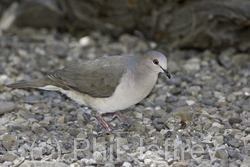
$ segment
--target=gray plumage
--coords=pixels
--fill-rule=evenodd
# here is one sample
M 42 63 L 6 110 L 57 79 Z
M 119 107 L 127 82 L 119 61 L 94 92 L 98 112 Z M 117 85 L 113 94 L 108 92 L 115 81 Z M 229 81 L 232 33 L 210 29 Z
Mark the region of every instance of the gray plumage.
M 120 56 L 114 56 L 110 57 L 104 57 L 97 59 L 93 61 L 87 61 L 76 64 L 73 64 L 62 69 L 54 70 L 48 73 L 46 77 L 30 81 L 22 81 L 15 83 L 7 85 L 5 86 L 12 88 L 36 88 L 43 87 L 47 85 L 51 85 L 55 86 L 60 87 L 66 90 L 73 89 L 79 92 L 87 94 L 93 97 L 108 97 L 112 95 L 120 81 L 124 73 L 128 66 L 132 66 L 137 63 L 138 63 L 139 59 L 131 56 L 124 57 Z M 128 63 L 132 62 L 133 64 Z
M 115 111 L 124 109 L 132 105 L 137 103 L 147 96 L 155 84 L 158 77 L 158 72 L 164 72 L 170 79 L 170 75 L 166 69 L 167 65 L 166 57 L 161 53 L 156 51 L 152 51 L 145 54 L 141 59 L 130 56 L 118 56 L 104 57 L 91 61 L 87 61 L 71 65 L 61 69 L 51 71 L 43 78 L 30 81 L 23 81 L 7 85 L 7 87 L 14 88 L 26 88 L 28 87 L 59 91 L 65 94 L 80 103 L 91 107 L 95 109 L 100 113 L 114 112 Z

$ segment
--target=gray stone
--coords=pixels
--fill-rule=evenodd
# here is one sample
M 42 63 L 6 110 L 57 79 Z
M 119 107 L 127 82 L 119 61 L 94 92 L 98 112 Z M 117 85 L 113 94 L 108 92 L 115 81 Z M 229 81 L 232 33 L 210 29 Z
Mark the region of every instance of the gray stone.
M 229 67 L 231 63 L 232 56 L 236 51 L 236 49 L 234 48 L 229 48 L 227 49 L 223 51 L 222 51 L 218 57 L 220 62 L 224 67 L 229 68 Z
M 2 136 L 2 140 L 3 142 L 8 141 L 14 141 L 18 138 L 17 137 L 9 134 L 6 134 Z
M 0 115 L 5 114 L 3 113 L 7 113 L 13 111 L 16 107 L 15 103 L 11 102 L 8 102 L 0 101 Z
M 178 101 L 178 97 L 176 96 L 168 96 L 170 97 L 166 97 L 166 102 L 169 103 L 177 102 Z
M 13 165 L 13 163 L 9 161 L 5 161 L 3 164 L 5 167 L 5 165 L 9 167 Z
M 237 116 L 229 118 L 229 123 L 231 124 L 238 123 L 242 122 L 242 119 L 239 117 L 235 117 Z
M 20 166 L 21 167 L 32 167 L 30 166 L 42 167 L 46 166 L 47 167 L 69 167 L 69 165 L 64 164 L 66 163 L 58 162 L 54 162 L 42 161 L 44 162 L 40 161 L 29 161 L 27 160 L 23 162 Z
M 12 162 L 19 157 L 20 156 L 18 156 L 12 152 L 8 152 L 0 158 L 2 159 L 0 160 L 4 161 L 8 161 Z
M 240 166 L 241 167 L 249 167 L 250 163 L 250 156 L 249 155 L 245 155 L 242 163 Z
M 177 108 L 170 113 L 166 115 L 158 120 L 159 123 L 164 123 L 168 128 L 173 129 L 171 128 L 176 129 L 180 128 L 181 122 L 186 123 L 194 119 L 195 115 L 193 108 L 188 106 L 183 106 L 185 107 L 181 107 Z
M 246 111 L 250 112 L 250 104 L 246 104 L 242 106 L 242 110 L 245 111 Z
M 169 69 L 171 69 L 171 72 L 174 72 L 172 73 L 180 71 L 180 67 L 178 65 L 175 61 L 171 61 L 170 59 L 168 66 Z
M 227 96 L 227 101 L 230 102 L 235 102 L 236 100 L 236 96 L 233 94 L 231 94 Z
M 41 96 L 28 96 L 26 97 L 25 97 L 24 101 L 27 103 L 39 103 L 41 100 Z
M 192 86 L 188 88 L 189 93 L 191 93 L 191 95 L 196 97 L 199 93 L 201 89 L 199 86 Z
M 124 162 L 122 165 L 122 167 L 132 167 L 131 163 L 127 162 Z
M 115 165 L 113 163 L 109 162 L 105 164 L 104 167 L 115 167 Z
M 19 166 L 25 159 L 25 157 L 20 157 L 18 158 L 13 161 L 13 165 L 15 166 Z
M 197 58 L 192 58 L 188 60 L 184 66 L 184 69 L 189 72 L 192 72 L 200 70 L 200 59 L 196 57 Z
M 239 167 L 239 165 L 238 165 L 234 162 L 232 163 L 231 164 L 230 162 L 229 167 Z
M 223 159 L 228 159 L 228 154 L 226 150 L 222 149 L 218 150 L 217 150 L 215 154 L 216 156 L 217 157 Z
M 232 139 L 228 141 L 228 144 L 233 147 L 238 148 L 241 144 L 242 146 L 242 144 L 241 140 L 234 138 L 232 138 Z

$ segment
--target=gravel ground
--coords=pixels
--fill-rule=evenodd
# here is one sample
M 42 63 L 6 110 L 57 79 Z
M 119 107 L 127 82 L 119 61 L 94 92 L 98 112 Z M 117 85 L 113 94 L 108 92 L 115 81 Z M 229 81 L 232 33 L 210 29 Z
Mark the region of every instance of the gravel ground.
M 155 43 L 132 36 L 124 34 L 116 41 L 112 40 L 109 36 L 94 32 L 88 36 L 78 39 L 66 34 L 59 34 L 54 31 L 26 29 L 2 33 L 0 40 L 0 124 L 0 166 L 90 166 L 102 166 L 109 167 L 118 166 L 129 167 L 133 166 L 152 167 L 160 166 L 189 167 L 199 166 L 246 167 L 250 165 L 250 54 L 238 53 L 232 47 L 219 54 L 215 54 L 208 50 L 201 52 L 193 50 L 184 51 L 176 50 L 168 54 L 168 69 L 172 75 L 172 79 L 168 80 L 165 75 L 161 75 L 155 87 L 148 97 L 140 103 L 129 108 L 123 112 L 132 122 L 131 126 L 124 125 L 115 117 L 111 114 L 103 115 L 115 132 L 114 134 L 107 134 L 105 130 L 96 119 L 94 110 L 76 103 L 60 93 L 35 89 L 10 89 L 3 86 L 4 84 L 41 77 L 51 70 L 82 60 L 93 59 L 100 56 L 127 55 L 140 56 L 149 50 L 163 51 L 166 46 L 159 46 Z

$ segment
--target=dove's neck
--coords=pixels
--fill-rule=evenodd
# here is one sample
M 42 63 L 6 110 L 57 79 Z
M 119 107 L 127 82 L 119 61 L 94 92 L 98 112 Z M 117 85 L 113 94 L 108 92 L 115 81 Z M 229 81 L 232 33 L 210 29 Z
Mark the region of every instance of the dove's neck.
M 135 87 L 140 90 L 140 89 L 145 91 L 146 90 L 148 91 L 146 96 L 148 95 L 153 88 L 156 83 L 158 77 L 158 73 L 156 72 L 151 71 L 149 68 L 144 65 L 139 63 L 136 67 L 133 72 L 133 80 L 135 84 Z

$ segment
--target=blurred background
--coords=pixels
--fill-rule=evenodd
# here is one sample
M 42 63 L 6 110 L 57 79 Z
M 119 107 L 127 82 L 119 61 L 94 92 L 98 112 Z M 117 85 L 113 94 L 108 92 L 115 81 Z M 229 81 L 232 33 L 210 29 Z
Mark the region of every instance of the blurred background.
M 204 50 L 209 48 L 215 52 L 219 52 L 229 47 L 233 47 L 239 52 L 250 52 L 250 28 L 250 1 L 244 0 L 219 0 L 215 1 L 205 0 L 159 0 L 155 1 L 143 0 L 95 0 L 91 1 L 75 0 L 1 0 L 0 5 L 0 31 L 10 30 L 14 27 L 18 28 L 29 27 L 40 29 L 40 28 L 53 29 L 60 33 L 69 33 L 73 35 L 84 36 L 89 35 L 93 30 L 97 30 L 105 34 L 109 34 L 114 39 L 119 38 L 121 34 L 127 33 L 138 37 L 142 39 L 148 39 L 154 41 L 164 49 L 170 50 L 175 48 Z

